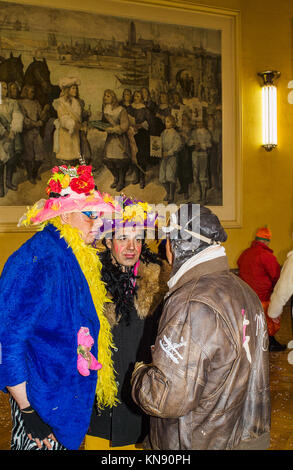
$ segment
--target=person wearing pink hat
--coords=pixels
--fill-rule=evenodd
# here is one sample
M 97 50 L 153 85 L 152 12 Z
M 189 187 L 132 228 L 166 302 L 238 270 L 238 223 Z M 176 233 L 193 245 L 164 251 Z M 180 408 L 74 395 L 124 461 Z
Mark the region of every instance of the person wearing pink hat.
M 11 450 L 78 449 L 87 431 L 95 397 L 100 406 L 112 406 L 116 403 L 117 385 L 115 381 L 111 354 L 112 336 L 109 323 L 103 312 L 103 305 L 106 300 L 106 290 L 101 279 L 101 264 L 92 243 L 99 235 L 99 228 L 106 217 L 110 217 L 120 209 L 111 197 L 96 190 L 91 166 L 68 167 L 64 165 L 54 167 L 47 188 L 48 199 L 43 199 L 34 204 L 19 221 L 19 225 L 38 227 L 38 231 L 11 256 L 6 263 L 0 281 L 0 336 L 2 359 L 0 366 L 0 390 L 10 393 L 10 401 L 12 409 L 12 431 Z M 82 346 L 78 340 L 80 331 L 86 331 L 90 339 L 91 351 Z M 88 372 L 81 374 L 77 362 L 81 353 L 86 361 Z

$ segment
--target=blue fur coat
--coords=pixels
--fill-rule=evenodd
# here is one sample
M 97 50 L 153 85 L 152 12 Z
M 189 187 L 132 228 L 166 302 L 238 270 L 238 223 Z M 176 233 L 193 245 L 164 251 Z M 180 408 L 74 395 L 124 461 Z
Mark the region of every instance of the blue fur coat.
M 97 358 L 97 341 L 99 330 L 99 322 L 87 282 L 73 253 L 55 227 L 48 225 L 44 230 L 36 234 L 16 251 L 7 261 L 0 280 L 0 353 L 0 390 L 5 391 L 5 386 L 13 386 L 26 381 L 28 400 L 44 421 L 50 425 L 56 438 L 68 449 L 78 449 L 88 428 L 96 389 L 97 371 L 91 371 L 88 377 L 80 375 L 77 369 L 77 334 L 81 326 L 88 327 L 95 342 L 91 352 Z

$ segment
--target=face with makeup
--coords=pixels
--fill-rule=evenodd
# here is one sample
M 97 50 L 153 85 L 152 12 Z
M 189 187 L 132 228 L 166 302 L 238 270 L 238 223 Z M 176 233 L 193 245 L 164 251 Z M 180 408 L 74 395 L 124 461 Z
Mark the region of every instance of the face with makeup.
M 76 228 L 80 231 L 80 235 L 85 244 L 89 244 L 93 243 L 99 233 L 99 229 L 102 225 L 102 221 L 100 217 L 98 217 L 97 213 L 93 212 L 73 212 L 69 213 L 65 213 L 60 216 L 63 223 L 70 225 L 74 228 Z
M 142 247 L 142 243 L 144 236 L 144 232 L 142 229 L 134 227 L 125 227 L 125 228 L 118 230 L 113 238 L 114 239 L 106 239 L 106 246 L 110 249 L 113 259 L 114 260 L 123 267 L 129 267 L 134 266 L 139 259 L 141 254 Z

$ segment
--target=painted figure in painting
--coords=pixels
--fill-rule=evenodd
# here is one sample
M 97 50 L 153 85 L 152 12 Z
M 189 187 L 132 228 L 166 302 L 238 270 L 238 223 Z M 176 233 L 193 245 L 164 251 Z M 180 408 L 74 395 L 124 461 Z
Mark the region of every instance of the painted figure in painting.
M 172 95 L 172 99 L 171 114 L 175 117 L 176 123 L 176 127 L 180 129 L 181 129 L 182 125 L 182 116 L 185 111 L 186 113 L 186 107 L 182 102 L 181 95 L 177 92 L 173 92 Z
M 164 128 L 161 118 L 156 115 L 158 110 L 158 105 L 155 99 L 151 95 L 150 90 L 146 87 L 141 87 L 140 91 L 144 105 L 148 109 L 149 113 L 149 132 L 151 136 L 159 136 Z M 157 164 L 156 160 L 150 157 L 150 165 Z
M 140 90 L 141 94 L 142 94 L 143 102 L 152 114 L 155 114 L 157 106 L 154 100 L 152 100 L 150 92 L 148 88 L 144 87 L 143 86 Z
M 208 163 L 209 151 L 212 145 L 210 132 L 204 127 L 203 121 L 198 121 L 196 129 L 192 131 L 191 141 L 194 146 L 194 149 L 192 154 L 193 176 L 194 181 L 198 187 L 200 193 L 199 197 L 203 204 L 205 204 L 206 200 L 208 185 Z
M 145 186 L 145 173 L 150 160 L 150 134 L 149 130 L 152 122 L 150 111 L 146 107 L 143 101 L 141 92 L 137 90 L 133 95 L 133 101 L 131 105 L 128 109 L 128 113 L 130 117 L 130 123 L 134 131 L 134 137 L 138 150 L 136 158 L 137 158 L 137 163 L 135 167 L 136 178 L 133 184 L 139 184 L 142 190 Z
M 210 133 L 211 137 L 211 147 L 209 153 L 208 177 L 209 183 L 209 188 L 220 188 L 219 174 L 220 176 L 220 163 L 219 158 L 220 154 L 219 149 L 219 140 L 220 136 L 219 135 L 218 130 L 215 125 L 215 119 L 213 115 L 209 115 L 207 121 L 207 128 Z
M 81 138 L 80 131 L 87 132 L 87 120 L 89 116 L 84 111 L 84 102 L 80 100 L 78 87 L 80 84 L 80 80 L 73 77 L 65 77 L 60 80 L 59 85 L 61 89 L 60 97 L 53 101 L 53 106 L 57 113 L 58 118 L 55 122 L 54 145 L 54 151 L 56 154 L 56 158 L 61 162 L 69 162 L 76 163 L 81 155 L 87 160 L 88 155 L 84 155 L 83 149 L 81 147 Z
M 20 95 L 21 89 L 17 81 L 13 81 L 8 83 L 8 94 L 9 98 L 17 100 L 20 99 Z
M 130 89 L 124 89 L 123 92 L 121 101 L 118 103 L 127 109 L 131 104 L 132 100 L 132 93 Z
M 22 149 L 19 145 L 19 140 L 15 139 L 16 134 L 22 132 L 23 122 L 23 116 L 18 105 L 17 101 L 7 97 L 8 91 L 7 83 L 2 81 L 1 83 L 1 96 L 2 98 L 0 106 L 0 197 L 4 197 L 5 193 L 4 174 L 6 168 L 6 188 L 16 191 L 18 187 L 14 185 L 12 181 L 13 176 L 20 153 Z
M 110 187 L 115 189 L 119 192 L 125 187 L 125 175 L 131 163 L 131 149 L 128 135 L 129 125 L 129 121 L 126 109 L 123 106 L 119 105 L 117 97 L 113 90 L 108 89 L 104 91 L 103 102 L 103 112 L 102 121 L 109 125 L 105 129 L 107 136 L 105 144 L 103 162 L 113 175 L 114 180 Z
M 160 126 L 161 124 L 161 133 L 164 128 L 165 118 L 171 114 L 171 108 L 169 104 L 168 95 L 167 93 L 163 92 L 161 92 L 159 96 L 159 102 L 157 111 L 156 116 L 161 121 Z
M 24 150 L 22 156 L 28 179 L 32 184 L 36 184 L 36 179 L 41 179 L 38 172 L 46 156 L 46 152 L 43 144 L 43 140 L 41 136 L 40 131 L 46 121 L 49 109 L 49 104 L 46 105 L 42 108 L 39 102 L 35 98 L 35 90 L 33 85 L 25 85 L 22 90 L 21 94 L 20 107 L 24 117 L 23 130 L 23 134 L 22 134 Z
M 194 95 L 194 80 L 191 73 L 188 70 L 185 69 L 178 71 L 176 76 L 177 86 L 177 90 L 181 95 L 184 98 L 192 98 Z
M 44 123 L 44 126 L 40 130 L 49 159 L 53 157 L 53 137 L 55 129 L 54 122 L 56 120 L 57 116 L 56 110 L 52 106 L 53 101 L 60 96 L 60 87 L 51 83 L 50 75 L 51 75 L 46 59 L 38 60 L 33 56 L 33 61 L 28 66 L 24 75 L 24 83 L 27 85 L 33 85 L 35 90 L 35 99 L 38 100 L 41 106 L 49 105 L 49 110 L 47 114 L 47 119 Z
M 189 185 L 193 182 L 192 159 L 192 153 L 193 147 L 190 143 L 191 136 L 193 128 L 190 116 L 187 112 L 182 115 L 182 126 L 180 130 L 183 146 L 181 150 L 177 155 L 177 176 L 179 181 L 180 187 L 177 194 L 184 194 L 184 198 L 187 199 L 189 198 Z
M 23 167 L 21 156 L 23 150 L 23 146 L 22 135 L 20 132 L 15 132 L 14 136 L 15 142 L 15 147 L 17 150 L 18 158 L 16 159 L 16 163 L 15 172 L 17 171 L 17 167 Z M 20 84 L 16 81 L 12 81 L 8 83 L 8 97 L 12 99 L 12 100 L 16 100 L 19 104 L 19 102 L 21 95 L 21 88 Z M 14 182 L 13 186 L 17 186 Z
M 174 198 L 176 183 L 177 161 L 177 156 L 182 147 L 182 141 L 179 133 L 175 128 L 175 119 L 172 115 L 165 117 L 165 123 L 166 129 L 162 133 L 162 149 L 163 155 L 160 166 L 159 173 L 159 180 L 166 189 L 166 196 L 164 200 L 168 201 L 170 203 L 174 203 Z

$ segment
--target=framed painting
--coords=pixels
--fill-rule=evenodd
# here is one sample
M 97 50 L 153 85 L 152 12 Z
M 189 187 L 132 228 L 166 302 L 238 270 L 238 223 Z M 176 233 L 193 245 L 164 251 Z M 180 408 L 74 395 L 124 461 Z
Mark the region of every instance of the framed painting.
M 51 169 L 54 165 L 78 162 L 80 157 L 88 164 L 92 165 L 98 189 L 116 196 L 122 193 L 156 204 L 183 204 L 190 201 L 207 205 L 218 215 L 226 228 L 239 227 L 241 223 L 241 102 L 239 70 L 239 15 L 237 11 L 195 6 L 192 2 L 161 1 L 101 0 L 86 11 L 81 11 L 76 2 L 62 8 L 11 3 L 0 1 L 0 72 L 1 92 L 0 117 L 0 231 L 15 231 L 18 220 L 28 206 L 44 196 Z

